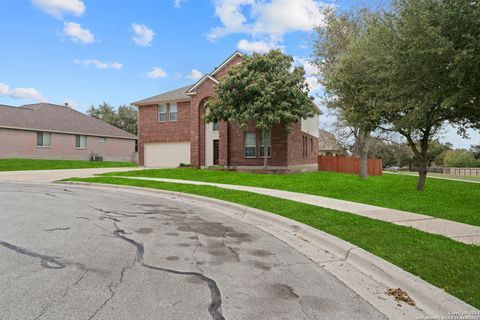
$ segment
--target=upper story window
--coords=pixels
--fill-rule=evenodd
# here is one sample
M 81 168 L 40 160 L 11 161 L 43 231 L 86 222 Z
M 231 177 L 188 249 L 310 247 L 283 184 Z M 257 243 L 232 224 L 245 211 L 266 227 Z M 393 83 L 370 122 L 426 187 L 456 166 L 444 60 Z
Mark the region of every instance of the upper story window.
M 219 122 L 214 122 L 212 125 L 212 130 L 215 131 L 219 131 Z
M 51 145 L 51 133 L 45 132 L 37 132 L 37 146 L 40 147 L 50 147 Z
M 77 149 L 85 149 L 86 147 L 86 136 L 82 135 L 76 135 L 75 138 L 75 145 Z
M 163 104 L 162 104 L 158 106 L 158 120 L 161 122 L 166 122 L 167 120 L 167 106 Z
M 106 143 L 107 142 L 107 138 L 105 137 L 100 137 L 98 141 L 100 143 Z
M 260 157 L 264 157 L 265 153 L 265 145 L 263 139 L 263 134 L 260 134 L 259 141 L 259 155 Z M 268 149 L 267 153 L 268 151 L 267 157 L 271 157 L 271 145 L 270 132 L 267 132 L 266 137 L 266 144 Z
M 172 121 L 177 121 L 177 104 L 175 103 L 171 103 L 173 104 L 169 104 L 169 120 Z
M 256 157 L 256 133 L 254 132 L 245 132 L 244 135 L 244 157 L 247 158 L 252 158 Z

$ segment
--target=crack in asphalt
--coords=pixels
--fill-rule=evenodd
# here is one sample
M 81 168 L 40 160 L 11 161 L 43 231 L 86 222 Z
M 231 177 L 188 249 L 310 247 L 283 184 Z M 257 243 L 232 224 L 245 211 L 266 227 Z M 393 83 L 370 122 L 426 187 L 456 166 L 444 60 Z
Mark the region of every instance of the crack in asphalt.
M 154 266 L 148 264 L 144 262 L 144 254 L 145 250 L 143 244 L 136 241 L 125 236 L 126 232 L 122 230 L 118 228 L 113 233 L 115 236 L 131 244 L 136 247 L 136 257 L 135 262 L 137 262 L 143 267 L 150 269 L 179 275 L 183 275 L 194 276 L 207 283 L 211 293 L 211 302 L 208 308 L 208 310 L 214 320 L 226 320 L 221 313 L 221 293 L 216 283 L 213 279 L 209 278 L 202 274 L 197 272 L 187 272 Z
M 58 261 L 60 257 L 44 255 L 35 252 L 21 247 L 19 247 L 4 241 L 0 241 L 0 245 L 19 254 L 29 256 L 35 258 L 40 258 L 40 265 L 45 268 L 50 269 L 62 269 L 66 267 L 65 263 Z
M 37 320 L 43 317 L 44 315 L 50 308 L 55 302 L 60 301 L 66 297 L 72 288 L 79 284 L 83 279 L 88 272 L 88 270 L 84 270 L 86 271 L 83 271 L 79 278 L 71 285 L 64 290 L 64 292 L 60 298 L 51 302 L 45 306 L 42 310 L 33 320 Z
M 126 271 L 131 269 L 135 265 L 136 259 L 134 259 L 131 264 L 128 265 L 123 268 L 122 269 L 119 280 L 115 283 L 110 283 L 109 287 L 108 287 L 110 294 L 107 298 L 95 311 L 88 319 L 89 320 L 93 319 L 114 297 L 116 293 L 116 289 L 122 284 L 125 276 Z
M 65 231 L 70 229 L 70 227 L 56 227 L 58 228 L 44 229 L 43 231 L 49 232 L 52 231 Z

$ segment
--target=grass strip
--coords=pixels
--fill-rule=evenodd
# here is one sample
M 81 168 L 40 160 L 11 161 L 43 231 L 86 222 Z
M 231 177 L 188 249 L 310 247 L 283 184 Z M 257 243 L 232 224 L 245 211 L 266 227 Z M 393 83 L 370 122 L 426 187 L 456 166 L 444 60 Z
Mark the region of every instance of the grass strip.
M 158 178 L 166 178 L 201 181 L 269 188 L 322 196 L 423 214 L 473 225 L 480 226 L 480 184 L 436 179 L 428 179 L 425 191 L 419 192 L 415 189 L 417 177 L 402 175 L 386 174 L 382 176 L 373 176 L 366 179 L 362 179 L 355 175 L 343 174 L 332 172 L 314 172 L 291 174 L 265 174 L 183 168 L 181 169 L 156 169 L 125 172 L 111 174 L 117 176 L 132 176 Z
M 112 162 L 108 161 L 102 162 L 78 160 L 57 160 L 35 159 L 29 159 L 11 158 L 9 159 L 0 159 L 0 171 L 13 171 L 36 170 L 45 170 L 68 169 L 98 168 L 128 167 L 137 167 L 137 164 L 133 162 Z

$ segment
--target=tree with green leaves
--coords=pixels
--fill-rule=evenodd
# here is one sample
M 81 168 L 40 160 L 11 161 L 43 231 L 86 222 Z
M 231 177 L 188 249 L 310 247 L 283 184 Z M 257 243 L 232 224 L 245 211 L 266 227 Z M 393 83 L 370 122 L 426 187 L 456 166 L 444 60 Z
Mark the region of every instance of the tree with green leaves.
M 206 122 L 228 121 L 229 123 L 239 126 L 243 131 L 252 123 L 260 131 L 265 145 L 270 141 L 270 135 L 273 125 L 283 124 L 288 133 L 291 129 L 292 124 L 314 116 L 316 106 L 308 95 L 309 90 L 303 67 L 293 67 L 293 57 L 284 54 L 279 50 L 273 50 L 265 54 L 255 53 L 251 56 L 244 56 L 244 61 L 230 68 L 227 75 L 222 78 L 216 87 L 217 99 L 207 101 L 206 107 L 209 111 L 205 118 Z M 264 169 L 268 167 L 268 152 L 264 152 Z
M 137 111 L 134 107 L 125 105 L 121 105 L 116 109 L 104 101 L 103 103 L 97 106 L 92 106 L 87 110 L 87 114 L 92 117 L 101 120 L 121 129 L 131 133 L 137 135 L 138 131 L 137 116 Z
M 313 59 L 320 72 L 320 82 L 324 85 L 326 96 L 325 102 L 327 107 L 335 109 L 342 122 L 349 126 L 354 128 L 355 138 L 355 149 L 354 156 L 359 156 L 360 168 L 359 175 L 363 178 L 368 178 L 368 155 L 371 133 L 377 129 L 381 122 L 382 116 L 382 98 L 379 94 L 378 86 L 381 85 L 375 72 L 372 72 L 372 65 L 369 48 L 362 42 L 364 35 L 368 30 L 370 20 L 376 15 L 368 10 L 354 12 L 340 13 L 331 8 L 327 8 L 324 12 L 326 24 L 316 28 L 316 38 L 314 42 L 314 48 Z
M 479 124 L 480 112 L 480 11 L 480 1 L 442 0 L 396 0 L 393 5 L 393 9 L 372 25 L 364 41 L 364 45 L 370 49 L 374 70 L 382 81 L 381 94 L 387 98 L 388 102 L 385 107 L 385 121 L 391 128 L 405 137 L 414 154 L 415 165 L 419 168 L 419 178 L 416 190 L 424 191 L 428 165 L 430 160 L 429 149 L 432 143 L 447 123 L 456 126 L 461 132 L 468 128 Z

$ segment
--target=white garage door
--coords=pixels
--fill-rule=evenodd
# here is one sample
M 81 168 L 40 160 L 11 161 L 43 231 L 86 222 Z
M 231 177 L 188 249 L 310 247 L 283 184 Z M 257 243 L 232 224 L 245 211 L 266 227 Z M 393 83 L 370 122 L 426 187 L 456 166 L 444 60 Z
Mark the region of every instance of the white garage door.
M 145 144 L 145 149 L 144 162 L 146 167 L 177 167 L 181 162 L 186 164 L 190 163 L 190 142 L 166 142 L 164 143 L 149 143 Z

